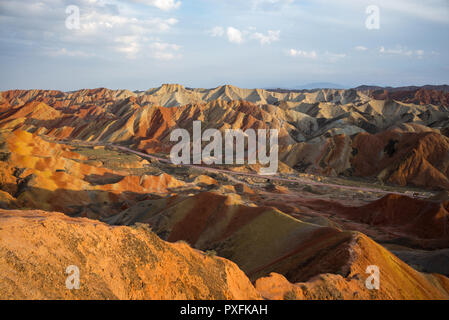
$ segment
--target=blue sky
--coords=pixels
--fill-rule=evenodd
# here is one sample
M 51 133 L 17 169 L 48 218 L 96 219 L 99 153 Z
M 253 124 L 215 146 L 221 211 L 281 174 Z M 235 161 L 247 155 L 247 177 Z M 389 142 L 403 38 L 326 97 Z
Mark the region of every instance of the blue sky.
M 0 90 L 37 88 L 67 90 L 102 87 L 144 90 L 165 83 L 180 83 L 186 86 L 210 88 L 225 84 L 249 88 L 285 87 L 289 88 L 308 83 L 329 82 L 351 87 L 363 84 L 371 84 L 399 86 L 449 83 L 449 0 L 254 0 L 135 0 L 129 1 L 107 0 L 0 0 L 0 67 L 2 71 Z M 379 29 L 368 29 L 365 24 L 370 14 L 366 12 L 367 6 L 379 7 Z M 70 5 L 76 6 L 80 13 L 79 28 L 67 28 L 66 21 L 74 11 L 65 12 Z

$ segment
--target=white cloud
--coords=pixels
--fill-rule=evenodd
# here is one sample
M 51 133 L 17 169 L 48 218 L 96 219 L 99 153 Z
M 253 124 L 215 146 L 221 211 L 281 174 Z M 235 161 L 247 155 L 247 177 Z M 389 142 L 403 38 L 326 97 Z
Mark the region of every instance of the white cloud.
M 280 35 L 280 30 L 275 31 L 271 30 L 270 29 L 266 35 L 258 32 L 256 32 L 251 36 L 255 39 L 259 41 L 262 45 L 265 44 L 270 44 L 275 41 L 279 41 Z
M 292 3 L 296 0 L 252 0 L 253 9 L 261 9 L 272 8 L 270 7 L 276 6 L 278 7 L 287 5 Z
M 155 42 L 150 45 L 150 47 L 152 50 L 152 57 L 156 59 L 161 60 L 167 61 L 181 58 L 183 56 L 178 52 L 181 48 L 181 46 L 174 44 L 158 42 Z
M 61 49 L 55 51 L 53 50 L 47 51 L 48 55 L 53 56 L 59 56 L 78 57 L 83 57 L 81 58 L 91 57 L 95 55 L 90 53 L 89 53 L 79 50 L 69 50 L 65 48 L 61 48 Z
M 338 60 L 346 58 L 347 55 L 343 53 L 336 53 L 328 52 L 328 51 L 324 53 L 324 57 L 330 61 L 331 62 L 337 62 Z
M 237 29 L 232 27 L 228 27 L 227 30 L 227 37 L 229 41 L 229 42 L 238 44 L 243 43 L 244 39 L 241 31 Z
M 181 46 L 175 44 L 156 42 L 155 42 L 150 46 L 153 48 L 159 51 L 172 50 L 176 51 L 180 50 Z
M 118 52 L 124 53 L 128 59 L 135 59 L 140 56 L 143 57 L 148 56 L 160 60 L 164 60 L 166 61 L 183 57 L 179 52 L 182 46 L 175 44 L 160 42 L 152 42 L 147 38 L 141 38 L 138 36 L 124 36 L 114 39 L 119 44 L 113 48 Z
M 396 55 L 409 56 L 409 57 L 416 56 L 421 58 L 426 54 L 424 50 L 420 49 L 416 50 L 411 50 L 406 47 L 398 45 L 399 46 L 397 46 L 393 48 L 385 48 L 384 46 L 380 47 L 379 52 L 382 54 Z
M 79 41 L 103 45 L 105 47 L 110 47 L 117 52 L 123 54 L 129 59 L 135 59 L 145 55 L 143 48 L 148 46 L 148 44 L 155 40 L 153 35 L 169 31 L 178 21 L 173 18 L 164 19 L 156 17 L 143 20 L 128 16 L 122 16 L 100 13 L 93 11 L 81 17 L 81 29 L 73 33 L 69 38 L 72 42 L 78 39 Z
M 381 8 L 385 8 L 387 10 L 393 10 L 401 13 L 407 15 L 416 17 L 425 20 L 441 23 L 448 24 L 449 22 L 448 16 L 449 12 L 449 5 L 447 0 L 397 0 L 393 1 L 389 0 L 380 0 L 380 4 Z
M 347 57 L 347 55 L 343 53 L 334 53 L 327 51 L 323 53 L 319 54 L 314 50 L 310 51 L 291 49 L 286 53 L 290 56 L 293 57 L 305 58 L 310 59 L 318 59 L 318 58 L 323 61 L 333 62 L 337 62 L 338 60 L 343 59 Z
M 119 4 L 114 0 L 41 0 L 31 5 L 27 4 L 27 1 L 5 0 L 0 3 L 0 12 L 2 28 L 6 25 L 11 29 L 15 30 L 14 38 L 25 40 L 37 46 L 42 47 L 43 52 L 50 55 L 72 57 L 86 57 L 91 56 L 85 52 L 96 52 L 95 56 L 102 57 L 110 56 L 111 50 L 131 59 L 150 55 L 143 50 L 154 42 L 163 42 L 155 36 L 169 32 L 179 21 L 172 17 L 162 17 L 143 15 L 137 11 L 135 6 L 131 6 L 124 2 Z M 64 22 L 66 18 L 65 5 L 69 2 L 80 7 L 80 28 L 76 30 L 67 29 Z M 143 3 L 166 9 L 175 8 L 179 6 L 182 1 L 146 0 L 137 0 Z
M 375 4 L 381 8 L 381 15 L 385 12 L 392 14 L 399 20 L 405 20 L 403 19 L 413 18 L 430 21 L 436 23 L 449 24 L 448 13 L 449 15 L 449 4 L 447 0 L 378 0 L 374 1 L 346 0 L 333 1 L 329 0 L 316 0 L 316 2 L 329 6 L 336 5 L 343 10 L 353 10 L 363 6 L 365 7 L 370 4 Z
M 355 50 L 360 51 L 366 51 L 369 49 L 363 46 L 357 46 L 356 45 Z
M 425 52 L 423 51 L 425 50 L 417 50 L 415 51 L 416 55 L 421 56 L 423 56 Z
M 168 61 L 178 59 L 182 57 L 182 55 L 170 52 L 160 52 L 158 51 L 153 53 L 153 58 L 158 59 L 156 60 Z
M 266 34 L 256 32 L 256 28 L 252 26 L 247 28 L 246 30 L 242 31 L 233 27 L 228 27 L 225 32 L 224 28 L 220 26 L 217 26 L 207 31 L 208 34 L 213 37 L 222 37 L 226 34 L 227 38 L 229 42 L 234 43 L 240 44 L 244 42 L 246 37 L 259 41 L 262 45 L 267 44 L 271 44 L 272 42 L 279 41 L 280 37 L 280 30 L 268 30 Z
M 117 51 L 125 54 L 127 58 L 132 59 L 136 58 L 137 54 L 140 52 L 141 48 L 141 39 L 137 36 L 120 36 L 122 37 L 118 37 L 114 40 L 119 44 L 115 47 L 116 52 Z
M 316 51 L 304 51 L 302 50 L 290 49 L 288 52 L 289 55 L 293 57 L 299 57 L 312 59 L 316 59 L 317 57 L 317 55 Z
M 168 11 L 179 8 L 181 5 L 181 1 L 169 0 L 130 0 L 133 2 L 137 3 L 141 3 L 147 5 L 156 7 L 164 11 Z
M 103 13 L 94 10 L 85 14 L 80 17 L 80 30 L 77 32 L 86 35 L 97 35 L 102 32 L 111 33 L 109 32 L 118 33 L 122 33 L 127 32 L 133 34 L 144 34 L 169 31 L 171 27 L 178 23 L 178 19 L 172 18 L 164 19 L 156 17 L 157 18 L 139 19 L 132 17 Z
M 213 37 L 221 37 L 223 36 L 225 32 L 223 27 L 217 26 L 208 31 L 208 33 Z

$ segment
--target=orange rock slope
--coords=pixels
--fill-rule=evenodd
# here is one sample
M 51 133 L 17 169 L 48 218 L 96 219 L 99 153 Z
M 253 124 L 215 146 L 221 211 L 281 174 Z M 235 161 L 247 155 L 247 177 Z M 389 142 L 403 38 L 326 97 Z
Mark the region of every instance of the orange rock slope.
M 256 281 L 255 286 L 264 298 L 271 299 L 296 299 L 319 300 L 325 299 L 334 300 L 342 299 L 347 300 L 372 300 L 376 299 L 385 300 L 403 300 L 440 299 L 445 300 L 449 299 L 449 278 L 436 274 L 423 274 L 416 271 L 400 260 L 385 249 L 362 234 L 356 234 L 349 247 L 351 256 L 341 273 L 327 273 L 316 276 L 306 282 L 291 283 L 281 275 L 274 273 L 267 277 L 261 278 Z M 370 275 L 367 271 L 367 266 L 376 266 L 379 271 L 379 290 L 368 290 L 366 284 Z
M 184 243 L 169 244 L 159 239 L 156 235 L 142 227 L 112 227 L 93 220 L 68 218 L 62 214 L 39 211 L 12 211 L 0 210 L 0 272 L 2 276 L 0 283 L 0 299 L 251 299 L 260 299 L 259 295 L 243 272 L 233 263 L 222 258 L 209 256 L 190 247 Z M 80 272 L 80 290 L 68 290 L 66 286 L 66 267 L 76 265 Z
M 80 214 L 79 210 L 93 202 L 98 203 L 121 202 L 150 193 L 169 193 L 168 189 L 180 187 L 186 184 L 167 174 L 153 175 L 131 175 L 127 169 L 133 164 L 129 161 L 124 167 L 114 170 L 106 168 L 102 162 L 89 161 L 89 158 L 73 151 L 74 147 L 48 141 L 37 135 L 18 130 L 12 133 L 8 132 L 0 133 L 0 140 L 2 141 L 1 152 L 3 159 L 0 163 L 0 187 L 6 200 L 15 203 L 15 207 L 25 207 L 52 211 L 56 210 L 71 214 Z M 135 166 L 139 167 L 141 163 L 136 160 Z M 87 214 L 93 217 L 100 217 L 92 213 Z

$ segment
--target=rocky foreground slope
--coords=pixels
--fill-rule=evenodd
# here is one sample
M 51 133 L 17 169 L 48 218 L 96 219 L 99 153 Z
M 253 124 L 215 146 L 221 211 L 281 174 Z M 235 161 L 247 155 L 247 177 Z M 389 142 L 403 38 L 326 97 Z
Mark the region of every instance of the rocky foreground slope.
M 99 222 L 86 219 L 73 219 L 62 214 L 38 211 L 10 211 L 0 210 L 0 270 L 2 277 L 0 284 L 0 299 L 260 299 L 259 295 L 243 272 L 233 262 L 217 257 L 210 257 L 182 243 L 169 244 L 144 228 L 112 227 Z M 78 266 L 80 273 L 80 290 L 68 290 L 66 286 L 66 268 L 73 265 Z
M 354 234 L 351 241 L 329 253 L 329 257 L 318 256 L 319 260 L 310 272 L 319 273 L 320 264 L 328 270 L 334 269 L 333 274 L 327 273 L 320 274 L 306 282 L 292 284 L 285 277 L 276 273 L 257 279 L 254 287 L 238 266 L 228 260 L 195 250 L 184 242 L 170 244 L 161 240 L 144 226 L 131 227 L 114 227 L 92 220 L 68 217 L 62 214 L 38 211 L 12 211 L 0 210 L 0 271 L 2 275 L 0 286 L 0 298 L 5 299 L 243 299 L 254 300 L 262 297 L 270 299 L 449 299 L 449 279 L 439 275 L 426 275 L 415 271 L 383 248 L 360 234 Z M 381 290 L 369 291 L 365 285 L 365 266 L 375 261 L 382 271 Z M 72 273 L 66 273 L 68 266 L 78 266 L 80 273 L 80 285 L 78 290 L 67 290 L 66 280 Z

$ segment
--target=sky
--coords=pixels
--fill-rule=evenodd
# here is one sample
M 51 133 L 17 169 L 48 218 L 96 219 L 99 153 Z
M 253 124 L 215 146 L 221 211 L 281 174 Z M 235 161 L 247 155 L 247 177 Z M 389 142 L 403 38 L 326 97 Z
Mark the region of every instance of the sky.
M 19 89 L 52 89 L 68 91 L 77 89 L 105 87 L 113 89 L 145 90 L 167 83 L 178 83 L 187 87 L 212 88 L 226 84 L 247 88 L 293 88 L 310 83 L 333 83 L 351 88 L 363 84 L 387 86 L 438 84 L 449 84 L 449 0 L 206 0 L 43 0 L 39 1 L 17 0 L 0 0 L 0 90 Z

